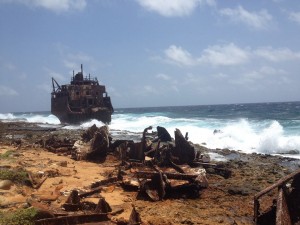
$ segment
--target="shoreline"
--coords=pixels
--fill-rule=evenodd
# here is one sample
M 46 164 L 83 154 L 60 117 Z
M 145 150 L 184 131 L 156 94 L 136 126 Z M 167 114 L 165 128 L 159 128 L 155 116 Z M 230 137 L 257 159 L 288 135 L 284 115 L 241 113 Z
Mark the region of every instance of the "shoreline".
M 253 224 L 253 199 L 254 195 L 300 167 L 300 160 L 285 157 L 254 153 L 250 154 L 244 153 L 237 151 L 225 149 L 211 150 L 196 144 L 196 146 L 203 154 L 218 154 L 223 156 L 227 161 L 222 162 L 212 160 L 211 163 L 222 164 L 223 167 L 232 171 L 232 176 L 226 179 L 214 173 L 211 168 L 206 170 L 209 187 L 205 189 L 201 190 L 200 197 L 195 199 L 191 199 L 183 197 L 176 199 L 168 199 L 157 202 L 146 201 L 137 199 L 135 193 L 125 191 L 118 187 L 114 187 L 113 191 L 104 193 L 107 202 L 116 208 L 121 207 L 125 208 L 125 212 L 114 218 L 128 218 L 131 208 L 131 204 L 135 204 L 136 208 L 140 214 L 143 222 L 146 224 L 219 224 Z M 79 139 L 83 130 L 59 130 L 45 131 L 15 130 L 13 135 L 22 135 L 23 138 L 21 146 L 12 146 L 12 139 L 8 138 L 13 134 L 12 130 L 7 129 L 9 124 L 5 125 L 1 124 L 0 133 L 0 143 L 1 155 L 8 150 L 12 150 L 17 153 L 13 158 L 15 162 L 9 164 L 11 167 L 20 166 L 19 162 L 28 162 L 28 164 L 21 163 L 22 167 L 32 172 L 36 172 L 40 169 L 41 163 L 62 172 L 57 174 L 52 178 L 48 178 L 38 191 L 15 185 L 10 191 L 2 191 L 0 204 L 4 201 L 15 201 L 8 196 L 13 195 L 17 189 L 21 189 L 26 192 L 22 199 L 23 203 L 26 203 L 32 194 L 43 195 L 57 187 L 62 180 L 62 188 L 59 193 L 69 191 L 76 186 L 83 189 L 94 181 L 104 179 L 104 174 L 108 172 L 117 164 L 110 156 L 109 158 L 113 161 L 100 164 L 86 161 L 75 161 L 62 154 L 54 154 L 40 147 L 34 145 L 35 141 L 57 135 L 61 138 Z M 59 202 L 64 202 L 65 196 L 59 194 L 58 201 L 52 202 L 51 206 L 59 205 Z M 18 206 L 5 208 L 5 210 L 11 211 L 21 206 Z M 67 161 L 67 165 L 65 168 L 58 163 L 63 161 Z M 7 163 L 6 159 L 0 159 L 3 165 Z M 86 171 L 87 165 L 94 169 Z M 47 166 L 41 169 L 45 172 Z M 91 178 L 87 178 L 87 174 L 90 174 Z M 76 174 L 73 173 L 76 166 Z M 272 196 L 268 196 L 268 200 L 272 198 Z

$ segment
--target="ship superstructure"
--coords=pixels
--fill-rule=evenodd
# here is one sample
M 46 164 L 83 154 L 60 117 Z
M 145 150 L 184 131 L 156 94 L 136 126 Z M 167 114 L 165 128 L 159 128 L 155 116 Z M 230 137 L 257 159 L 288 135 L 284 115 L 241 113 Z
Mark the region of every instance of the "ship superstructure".
M 77 123 L 89 120 L 90 119 L 96 119 L 105 123 L 111 123 L 111 116 L 114 110 L 112 105 L 111 100 L 107 93 L 104 85 L 100 85 L 97 78 L 92 78 L 90 75 L 84 78 L 83 72 L 83 68 L 81 64 L 81 71 L 74 75 L 74 71 L 70 84 L 63 85 L 59 85 L 57 81 L 52 77 L 52 84 L 53 90 L 51 94 L 51 113 L 57 117 L 63 123 Z

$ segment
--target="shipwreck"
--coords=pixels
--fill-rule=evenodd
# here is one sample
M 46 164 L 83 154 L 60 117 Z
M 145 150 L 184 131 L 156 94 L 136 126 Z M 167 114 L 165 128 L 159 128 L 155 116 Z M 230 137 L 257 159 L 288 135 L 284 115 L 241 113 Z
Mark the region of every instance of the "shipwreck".
M 73 76 L 71 80 L 70 84 L 63 85 L 59 85 L 57 81 L 52 77 L 52 85 L 53 89 L 51 95 L 51 113 L 57 117 L 63 123 L 77 123 L 85 121 L 91 119 L 96 119 L 105 123 L 111 123 L 111 116 L 114 111 L 110 98 L 107 93 L 104 85 L 100 85 L 97 78 L 93 78 L 89 75 L 88 77 L 84 77 L 83 72 L 83 68 L 81 64 L 81 71 L 75 75 L 73 70 Z

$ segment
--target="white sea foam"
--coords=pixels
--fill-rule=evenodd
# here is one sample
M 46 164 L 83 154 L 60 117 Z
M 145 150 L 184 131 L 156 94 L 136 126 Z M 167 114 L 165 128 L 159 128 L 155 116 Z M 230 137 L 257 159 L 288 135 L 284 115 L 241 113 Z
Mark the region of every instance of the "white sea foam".
M 5 120 L 3 121 L 8 120 L 14 120 L 15 118 L 15 116 L 11 113 L 8 113 L 4 114 L 0 114 L 0 120 Z
M 276 121 L 249 121 L 245 119 L 235 120 L 210 120 L 212 119 L 198 120 L 195 119 L 191 120 L 182 118 L 180 119 L 173 119 L 166 117 L 159 116 L 157 117 L 137 117 L 135 118 L 127 116 L 119 116 L 115 118 L 109 128 L 114 129 L 126 130 L 134 132 L 141 132 L 148 126 L 152 125 L 155 131 L 156 126 L 162 126 L 166 128 L 172 137 L 174 137 L 174 132 L 176 128 L 180 129 L 183 135 L 188 131 L 189 140 L 198 144 L 205 144 L 206 147 L 214 149 L 219 148 L 221 149 L 226 148 L 233 150 L 240 150 L 247 153 L 257 152 L 260 153 L 273 154 L 280 153 L 285 154 L 291 152 L 291 150 L 300 150 L 300 136 L 295 135 L 291 136 L 287 136 L 282 126 Z
M 296 154 L 300 149 L 300 133 L 296 130 L 287 130 L 277 120 L 259 120 L 237 119 L 220 119 L 194 118 L 190 119 L 186 118 L 172 118 L 160 115 L 154 116 L 150 114 L 128 114 L 113 114 L 112 123 L 108 126 L 113 133 L 124 132 L 128 134 L 140 134 L 147 126 L 153 126 L 153 131 L 156 131 L 156 126 L 161 126 L 166 128 L 172 137 L 174 137 L 174 132 L 176 128 L 180 129 L 183 135 L 188 131 L 189 140 L 195 143 L 204 145 L 209 148 L 216 149 L 220 149 L 227 148 L 233 150 L 240 150 L 246 153 L 251 153 L 253 152 L 271 154 L 285 154 L 294 153 L 293 157 L 300 157 L 300 154 Z M 39 123 L 47 125 L 59 125 L 60 123 L 56 117 L 50 114 L 21 114 L 17 115 L 9 113 L 5 114 L 0 114 L 0 119 L 6 121 L 13 121 L 17 120 L 26 121 L 32 123 Z M 64 129 L 86 129 L 94 124 L 98 127 L 105 125 L 97 120 L 92 120 L 78 125 L 63 126 Z
M 0 120 L 5 121 L 3 122 L 16 121 L 21 121 L 25 122 L 34 123 L 49 124 L 56 125 L 60 124 L 60 122 L 58 118 L 51 114 L 44 114 L 28 113 L 18 114 L 9 113 L 5 114 L 0 114 Z
M 60 124 L 60 122 L 58 118 L 53 115 L 31 115 L 33 116 L 26 117 L 27 122 L 34 123 L 51 124 L 56 125 Z

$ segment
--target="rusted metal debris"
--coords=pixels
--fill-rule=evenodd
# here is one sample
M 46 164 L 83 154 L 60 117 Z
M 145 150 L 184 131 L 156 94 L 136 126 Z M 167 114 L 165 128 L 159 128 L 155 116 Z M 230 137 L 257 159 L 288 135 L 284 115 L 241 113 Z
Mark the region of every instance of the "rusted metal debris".
M 73 190 L 68 197 L 66 201 L 62 206 L 66 213 L 59 215 L 55 215 L 51 212 L 43 213 L 45 218 L 38 219 L 35 224 L 40 225 L 58 225 L 81 224 L 89 223 L 104 224 L 121 224 L 125 225 L 130 224 L 142 224 L 141 219 L 133 204 L 133 208 L 130 217 L 128 221 L 123 220 L 111 222 L 111 216 L 115 215 L 124 211 L 124 209 L 120 209 L 113 211 L 109 204 L 104 197 L 100 197 L 98 203 L 96 204 L 92 202 L 84 201 L 84 198 L 97 192 L 100 192 L 102 187 L 98 187 L 88 192 L 79 194 L 78 190 Z
M 153 129 L 151 126 L 144 129 L 142 136 L 141 141 L 136 143 L 130 140 L 117 140 L 113 142 L 107 126 L 103 126 L 99 128 L 94 124 L 81 135 L 81 140 L 73 141 L 72 158 L 76 160 L 91 160 L 99 158 L 104 158 L 109 154 L 114 154 L 118 156 L 121 162 L 119 168 L 118 176 L 112 181 L 121 183 L 123 187 L 139 191 L 147 195 L 154 201 L 163 199 L 171 195 L 174 190 L 191 190 L 191 193 L 196 193 L 209 185 L 206 176 L 205 168 L 213 168 L 216 174 L 222 175 L 227 179 L 232 173 L 228 170 L 202 160 L 201 154 L 188 139 L 187 135 L 184 137 L 179 129 L 175 129 L 175 140 L 173 140 L 168 132 L 165 128 L 157 126 L 156 137 L 149 138 L 149 131 Z M 49 143 L 53 143 L 56 141 L 52 138 L 46 141 L 48 149 L 54 149 L 54 143 L 49 148 Z M 69 144 L 64 142 L 57 143 L 56 149 Z
M 258 193 L 254 197 L 254 220 L 255 224 L 260 225 L 285 225 L 300 224 L 300 208 L 299 204 L 300 200 L 300 169 L 282 178 L 277 182 L 265 189 Z M 272 191 L 277 191 L 277 197 L 273 200 L 271 205 L 264 211 L 260 210 L 261 205 L 265 203 L 262 198 L 268 196 Z
M 141 141 L 136 143 L 131 140 L 117 140 L 113 141 L 109 133 L 108 127 L 104 126 L 99 128 L 94 125 L 81 134 L 81 140 L 73 141 L 57 141 L 54 136 L 44 142 L 44 146 L 50 151 L 55 152 L 61 148 L 67 148 L 73 159 L 78 160 L 93 160 L 99 158 L 105 159 L 108 154 L 116 156 L 120 161 L 113 175 L 104 180 L 93 183 L 90 190 L 82 193 L 77 190 L 73 190 L 67 200 L 62 206 L 65 210 L 67 214 L 53 218 L 41 220 L 36 224 L 79 224 L 83 222 L 99 222 L 99 224 L 104 221 L 110 223 L 109 216 L 117 212 L 112 212 L 111 208 L 104 198 L 100 197 L 98 204 L 90 202 L 83 201 L 84 198 L 95 194 L 99 195 L 104 185 L 118 185 L 122 187 L 126 190 L 130 189 L 138 192 L 137 198 L 147 200 L 158 201 L 169 198 L 176 198 L 180 197 L 197 198 L 202 189 L 206 188 L 208 185 L 205 168 L 215 169 L 216 173 L 222 175 L 227 178 L 231 175 L 230 171 L 208 162 L 202 158 L 201 154 L 188 139 L 187 133 L 185 138 L 177 128 L 175 131 L 175 140 L 173 140 L 166 129 L 158 126 L 155 134 L 149 137 L 149 131 L 153 129 L 151 126 L 144 129 L 142 136 Z M 141 224 L 141 218 L 133 205 L 132 212 L 128 221 L 123 222 L 122 224 Z M 80 211 L 84 211 L 86 215 L 80 215 Z M 71 144 L 73 144 L 71 150 L 69 150 Z
M 55 216 L 49 212 L 43 212 L 43 215 L 48 218 L 37 219 L 35 222 L 36 225 L 66 225 L 73 224 L 71 225 L 82 224 L 97 224 L 101 225 L 101 224 L 105 225 L 112 224 L 128 225 L 132 225 L 143 224 L 139 214 L 136 210 L 134 204 L 132 211 L 128 220 L 120 219 L 122 220 L 111 221 L 111 216 L 115 215 L 124 211 L 123 209 L 112 212 L 111 208 L 104 198 L 100 198 L 98 204 L 96 204 L 89 202 L 85 202 L 86 206 L 83 213 L 79 211 L 75 213 Z
M 142 223 L 142 221 L 140 215 L 136 210 L 134 205 L 132 205 L 133 207 L 132 211 L 130 215 L 128 225 L 137 225 Z
M 49 151 L 55 153 L 66 153 L 71 154 L 73 146 L 74 146 L 74 141 L 66 138 L 62 139 L 61 139 L 57 136 L 54 135 L 49 138 L 50 139 L 44 140 L 40 140 L 35 143 L 45 148 Z
M 182 134 L 180 130 L 176 128 L 175 133 L 175 147 L 172 152 L 174 156 L 178 158 L 182 163 L 188 163 L 194 161 L 194 160 L 196 157 L 196 152 L 194 146 L 189 143 Z
M 82 134 L 82 140 L 77 141 L 75 142 L 73 147 L 72 158 L 76 160 L 90 160 L 98 158 L 104 157 L 108 154 L 111 139 L 108 128 L 107 126 L 103 126 L 99 128 L 96 127 L 96 125 L 91 126 L 87 131 Z
M 107 224 L 108 219 L 107 214 L 104 214 L 94 213 L 92 214 L 73 215 L 54 217 L 56 218 L 50 218 L 42 219 L 35 221 L 35 224 L 38 225 L 59 225 L 80 224 L 94 222 L 98 222 L 97 224 L 101 224 L 100 222 L 107 222 L 103 224 Z
M 39 182 L 38 180 L 38 184 L 36 181 L 33 177 L 31 173 L 28 173 L 28 177 L 32 187 L 35 189 L 39 189 L 43 183 L 47 180 L 48 176 L 47 175 L 43 177 Z

